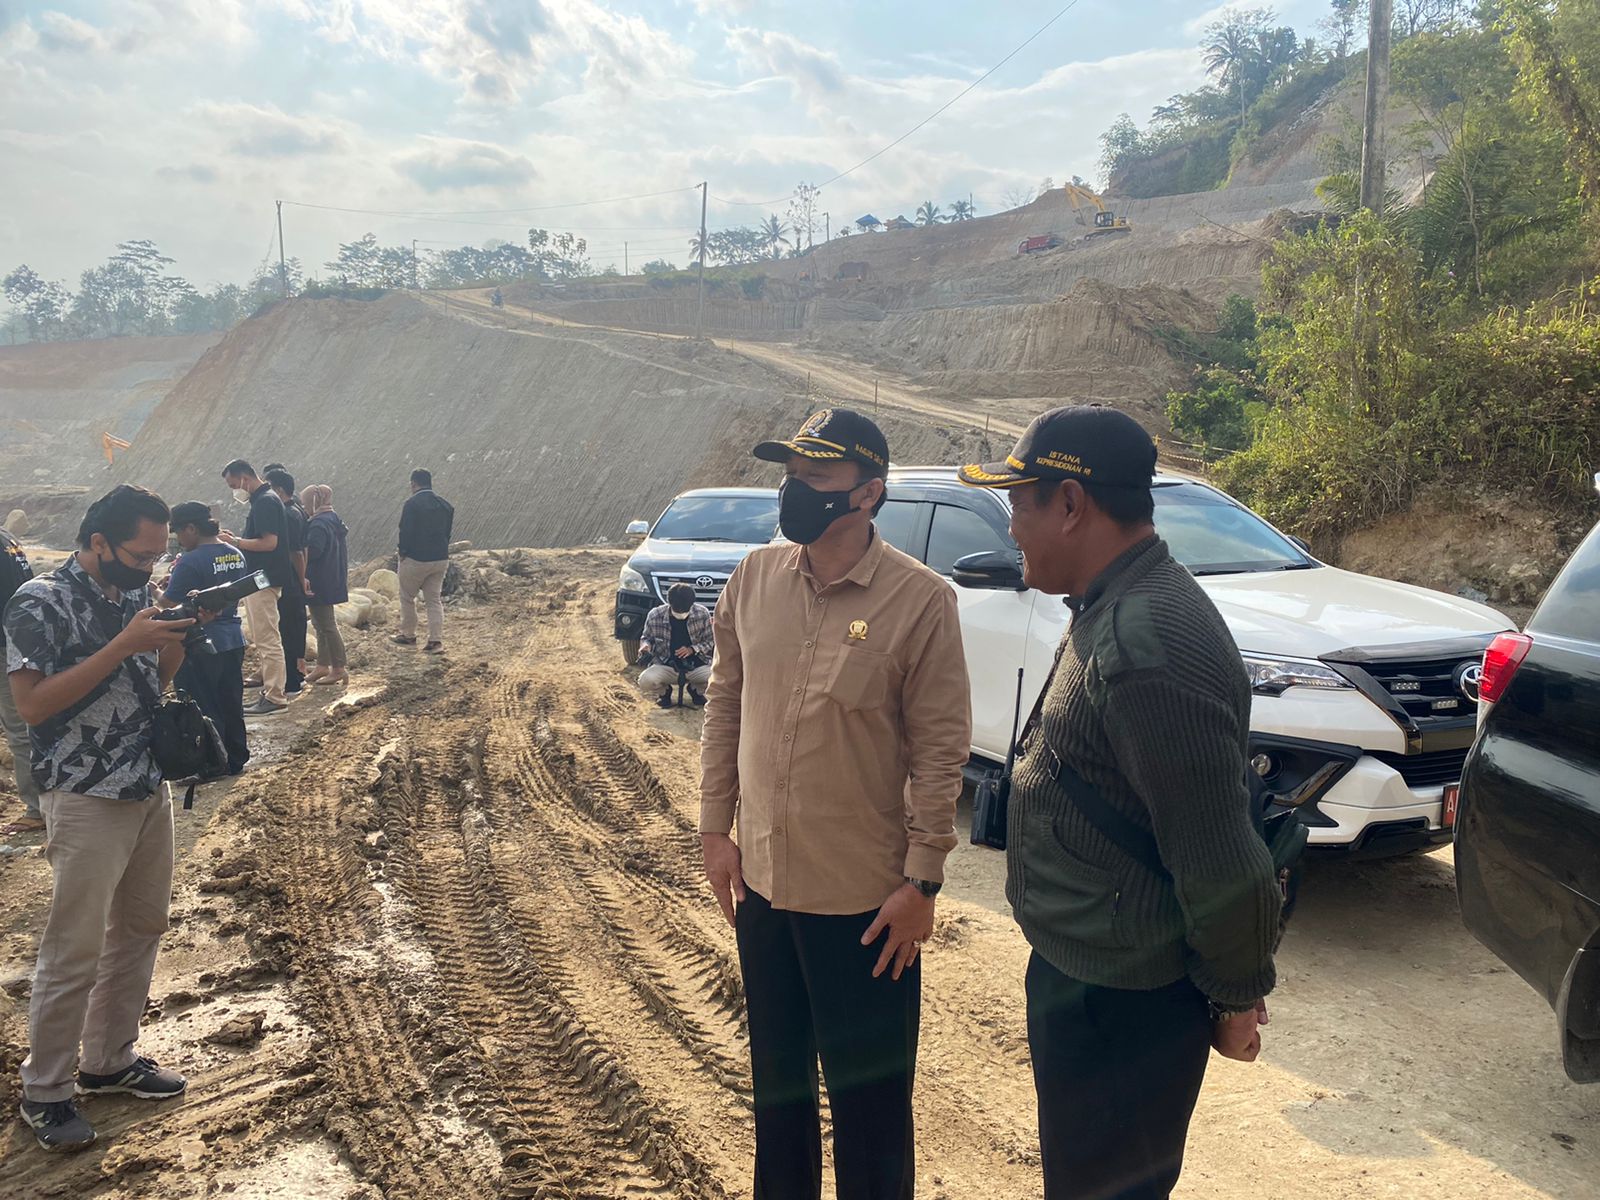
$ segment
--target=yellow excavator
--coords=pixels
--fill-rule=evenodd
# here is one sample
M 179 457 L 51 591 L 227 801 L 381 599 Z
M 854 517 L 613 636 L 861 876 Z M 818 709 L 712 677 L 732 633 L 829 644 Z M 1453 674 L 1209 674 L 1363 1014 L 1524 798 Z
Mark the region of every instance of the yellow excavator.
M 1117 217 L 1113 210 L 1107 209 L 1101 198 L 1089 189 L 1069 181 L 1063 188 L 1079 224 L 1088 227 L 1087 237 L 1131 232 L 1131 227 L 1125 218 Z M 1084 217 L 1087 209 L 1093 209 L 1093 224 Z

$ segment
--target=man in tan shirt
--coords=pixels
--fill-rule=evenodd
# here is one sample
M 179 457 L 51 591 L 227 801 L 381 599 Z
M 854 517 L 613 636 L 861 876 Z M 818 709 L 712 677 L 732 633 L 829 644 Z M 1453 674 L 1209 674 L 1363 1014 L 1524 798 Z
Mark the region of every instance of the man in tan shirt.
M 756 1121 L 755 1200 L 818 1200 L 822 1191 L 817 1059 L 829 1089 L 838 1195 L 845 1200 L 910 1200 L 915 1182 L 911 1101 L 920 1007 L 920 948 L 930 933 L 945 857 L 955 844 L 954 817 L 971 738 L 968 682 L 954 591 L 940 576 L 884 542 L 871 521 L 884 501 L 889 449 L 875 423 L 837 408 L 813 415 L 793 439 L 756 446 L 756 457 L 786 464 L 779 524 L 789 542 L 755 550 L 736 569 L 714 612 L 715 655 L 704 731 L 701 832 L 708 879 L 736 933 L 747 1003 Z

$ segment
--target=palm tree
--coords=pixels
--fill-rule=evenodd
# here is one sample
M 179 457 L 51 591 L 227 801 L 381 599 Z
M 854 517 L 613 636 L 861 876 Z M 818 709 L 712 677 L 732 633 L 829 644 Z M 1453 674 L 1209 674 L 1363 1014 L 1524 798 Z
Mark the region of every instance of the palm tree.
M 975 215 L 974 205 L 970 201 L 961 198 L 951 203 L 951 221 L 964 221 L 972 219 Z
M 1207 73 L 1216 77 L 1226 89 L 1238 91 L 1241 119 L 1246 112 L 1246 81 L 1261 52 L 1257 38 L 1258 26 L 1246 23 L 1251 14 L 1230 13 L 1227 18 L 1211 25 L 1206 31 L 1206 42 L 1201 45 Z
M 918 223 L 925 227 L 940 223 L 943 219 L 941 208 L 930 200 L 926 200 L 917 210 L 918 215 L 917 219 Z
M 758 228 L 762 245 L 772 258 L 776 259 L 782 256 L 779 246 L 790 245 L 789 239 L 784 235 L 790 230 L 774 213 Z
M 701 234 L 697 233 L 692 235 L 688 242 L 691 253 L 691 262 L 699 262 L 706 258 L 709 245 L 709 237 L 703 240 Z

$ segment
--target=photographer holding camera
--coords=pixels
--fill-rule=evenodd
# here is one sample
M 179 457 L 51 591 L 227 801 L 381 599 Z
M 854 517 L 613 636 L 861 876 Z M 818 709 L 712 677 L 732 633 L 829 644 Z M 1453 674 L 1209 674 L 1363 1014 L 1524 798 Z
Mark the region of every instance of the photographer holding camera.
M 166 929 L 174 860 L 172 805 L 151 747 L 160 694 L 179 669 L 192 619 L 167 620 L 148 602 L 151 570 L 167 549 L 169 509 L 159 496 L 142 488 L 122 484 L 91 505 L 79 529 L 77 553 L 55 571 L 23 583 L 4 609 L 8 672 L 17 710 L 30 727 L 32 767 L 39 785 L 54 889 L 31 992 L 29 1055 L 21 1065 L 23 1119 L 46 1150 L 80 1150 L 95 1141 L 95 1131 L 75 1108 L 73 1093 L 123 1093 L 154 1100 L 182 1095 L 187 1081 L 134 1052 L 161 936 Z
M 704 704 L 704 691 L 710 680 L 714 644 L 710 610 L 696 601 L 696 593 L 690 584 L 679 582 L 668 588 L 668 603 L 652 609 L 647 616 L 637 662 L 644 668 L 638 680 L 639 689 L 647 696 L 655 696 L 659 707 L 672 708 L 674 703 L 673 692 L 681 671 L 685 677 L 692 702 L 697 706 Z
M 249 757 L 243 698 L 243 665 L 247 644 L 236 604 L 217 612 L 205 631 L 209 649 L 187 655 L 175 682 L 196 701 L 222 737 L 227 754 L 229 775 L 241 774 Z M 219 540 L 220 526 L 203 502 L 185 502 L 171 509 L 171 528 L 182 550 L 160 601 L 163 607 L 179 606 L 193 593 L 243 580 L 252 574 L 240 550 Z

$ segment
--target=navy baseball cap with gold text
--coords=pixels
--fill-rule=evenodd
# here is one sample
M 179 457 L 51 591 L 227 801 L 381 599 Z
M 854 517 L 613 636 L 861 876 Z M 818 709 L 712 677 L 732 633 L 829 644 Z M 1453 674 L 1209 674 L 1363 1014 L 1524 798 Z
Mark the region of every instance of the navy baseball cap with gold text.
M 1085 484 L 1147 489 L 1153 485 L 1158 450 L 1150 435 L 1131 417 L 1115 409 L 1097 406 L 1072 406 L 1053 409 L 1034 419 L 1003 463 L 965 465 L 957 471 L 961 483 L 981 488 L 1006 488 L 1043 480 L 1076 480 Z
M 752 452 L 755 457 L 766 461 L 782 463 L 795 455 L 814 460 L 854 460 L 872 467 L 888 469 L 889 453 L 886 439 L 876 424 L 868 418 L 851 410 L 831 408 L 819 411 L 808 418 L 792 439 L 767 441 L 757 445 Z

